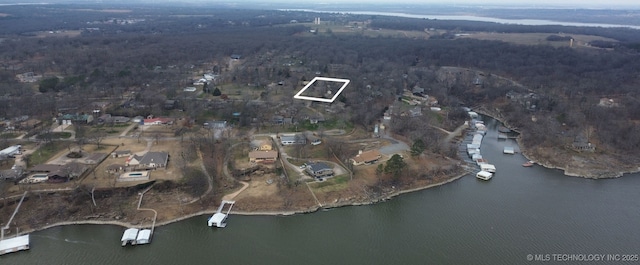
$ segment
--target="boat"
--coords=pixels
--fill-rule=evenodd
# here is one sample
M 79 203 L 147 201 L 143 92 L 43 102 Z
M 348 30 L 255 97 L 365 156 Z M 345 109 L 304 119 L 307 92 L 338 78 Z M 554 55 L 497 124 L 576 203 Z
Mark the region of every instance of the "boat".
M 493 175 L 491 172 L 483 171 L 479 171 L 476 175 L 477 178 L 485 181 L 491 179 Z
M 487 172 L 494 173 L 496 172 L 496 168 L 495 165 L 486 163 L 483 163 L 479 164 L 481 171 L 485 171 Z
M 534 165 L 534 161 L 528 161 L 524 163 L 521 165 L 524 167 L 530 167 Z

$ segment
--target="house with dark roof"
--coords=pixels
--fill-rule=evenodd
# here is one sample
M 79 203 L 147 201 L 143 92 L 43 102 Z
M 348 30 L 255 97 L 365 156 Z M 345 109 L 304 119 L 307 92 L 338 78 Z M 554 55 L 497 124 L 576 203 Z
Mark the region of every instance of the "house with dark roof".
M 57 183 L 62 182 L 66 182 L 74 178 L 81 176 L 89 167 L 79 163 L 73 162 L 63 165 L 47 164 L 43 164 L 37 165 L 30 169 L 29 170 L 30 173 L 45 173 L 47 176 L 47 182 L 52 182 Z
M 165 168 L 167 165 L 169 158 L 169 154 L 166 152 L 147 152 L 139 161 L 139 167 L 149 169 Z
M 71 125 L 75 123 L 85 124 L 89 124 L 93 121 L 93 117 L 92 115 L 82 114 L 67 114 L 60 116 L 56 119 L 58 120 L 58 124 L 67 125 Z
M 291 134 L 287 135 L 281 135 L 280 137 L 280 141 L 282 145 L 291 145 L 302 144 L 306 144 L 306 137 L 302 134 Z
M 333 168 L 327 164 L 322 162 L 316 162 L 314 163 L 307 163 L 307 165 L 305 169 L 305 172 L 309 174 L 311 176 L 318 179 L 322 179 L 328 177 L 332 177 L 334 174 Z

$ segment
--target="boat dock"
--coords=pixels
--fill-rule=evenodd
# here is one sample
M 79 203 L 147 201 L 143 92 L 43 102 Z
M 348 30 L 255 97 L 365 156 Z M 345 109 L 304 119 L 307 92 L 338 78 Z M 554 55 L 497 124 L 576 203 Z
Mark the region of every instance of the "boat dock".
M 29 234 L 26 235 L 20 236 L 18 236 L 13 238 L 0 240 L 0 255 L 2 255 L 19 251 L 24 250 L 28 250 L 29 248 Z
M 154 186 L 152 185 L 143 191 L 139 193 L 139 201 L 137 206 L 137 210 L 142 211 L 150 211 L 154 213 L 153 222 L 150 229 L 146 229 L 130 228 L 125 230 L 121 239 L 122 244 L 123 248 L 126 244 L 135 245 L 149 244 L 154 230 L 157 217 L 157 212 L 153 209 L 145 208 L 141 208 L 141 206 L 144 194 L 150 190 Z
M 227 218 L 229 213 L 234 205 L 235 201 L 227 201 L 223 200 L 220 205 L 216 213 L 213 214 L 208 220 L 208 226 L 212 227 L 213 226 L 220 228 L 222 228 L 226 226 L 225 222 Z M 226 205 L 229 205 L 228 209 L 225 214 L 223 211 Z
M 475 164 L 476 166 L 480 168 L 480 172 L 476 171 L 477 172 L 476 176 L 481 179 L 488 180 L 496 171 L 496 167 L 481 156 L 480 148 L 488 130 L 483 121 L 477 119 L 478 115 L 470 110 L 469 114 L 471 121 L 467 122 L 469 125 L 469 131 L 463 142 L 464 143 L 461 147 L 460 151 L 462 152 L 466 151 L 466 153 L 471 160 L 463 159 L 467 162 L 468 168 L 471 172 L 477 169 L 471 169 L 471 165 Z M 486 173 L 491 174 L 488 177 Z
M 4 227 L 0 228 L 0 255 L 11 253 L 23 250 L 27 250 L 30 248 L 29 241 L 30 240 L 29 235 L 18 236 L 8 239 L 4 239 L 4 235 L 5 231 L 9 229 L 13 219 L 17 213 L 20 207 L 26 196 L 27 192 L 25 191 L 23 195 L 15 209 L 13 213 Z

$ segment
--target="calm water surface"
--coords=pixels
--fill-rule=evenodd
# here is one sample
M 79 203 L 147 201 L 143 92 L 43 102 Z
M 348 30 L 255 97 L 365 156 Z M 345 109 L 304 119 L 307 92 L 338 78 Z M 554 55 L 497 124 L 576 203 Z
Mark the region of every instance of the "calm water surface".
M 553 264 L 553 260 L 545 262 L 527 260 L 527 254 L 640 254 L 640 233 L 638 227 L 640 216 L 640 176 L 636 174 L 608 180 L 593 180 L 563 176 L 559 171 L 538 167 L 524 168 L 520 165 L 527 159 L 519 155 L 503 155 L 502 148 L 507 145 L 516 146 L 514 141 L 496 141 L 495 121 L 491 120 L 487 125 L 492 129 L 483 141 L 482 154 L 499 170 L 492 179 L 486 182 L 467 176 L 446 185 L 397 197 L 389 201 L 370 206 L 347 207 L 294 216 L 231 216 L 225 229 L 212 229 L 206 226 L 206 216 L 195 217 L 181 222 L 157 228 L 151 244 L 132 247 L 121 247 L 119 241 L 125 228 L 114 226 L 80 225 L 53 228 L 31 234 L 31 250 L 0 257 L 0 264 L 269 264 L 512 264 L 537 263 Z M 586 262 L 563 262 L 583 265 Z M 592 264 L 621 262 L 587 262 Z

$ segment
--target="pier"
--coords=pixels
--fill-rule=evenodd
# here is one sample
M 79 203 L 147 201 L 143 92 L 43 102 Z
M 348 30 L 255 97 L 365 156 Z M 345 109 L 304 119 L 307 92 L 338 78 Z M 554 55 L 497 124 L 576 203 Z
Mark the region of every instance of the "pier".
M 18 236 L 8 239 L 4 239 L 4 231 L 9 229 L 12 221 L 19 209 L 26 196 L 27 192 L 25 191 L 17 206 L 6 225 L 0 229 L 0 255 L 11 253 L 23 250 L 27 250 L 30 248 L 29 241 L 30 240 L 29 235 Z
M 213 226 L 220 228 L 222 228 L 226 226 L 225 222 L 235 202 L 236 201 L 229 201 L 223 200 L 220 205 L 216 213 L 213 214 L 208 220 L 208 226 L 212 227 Z M 226 205 L 229 205 L 228 209 L 225 214 L 223 211 Z
M 139 193 L 140 196 L 139 201 L 137 206 L 137 210 L 142 211 L 150 211 L 154 213 L 152 225 L 150 229 L 146 229 L 130 228 L 126 230 L 123 234 L 122 239 L 121 237 L 122 246 L 126 246 L 127 244 L 136 245 L 149 244 L 154 230 L 157 217 L 157 211 L 153 209 L 147 208 L 140 208 L 143 198 L 144 194 L 154 186 L 152 185 L 143 191 Z

